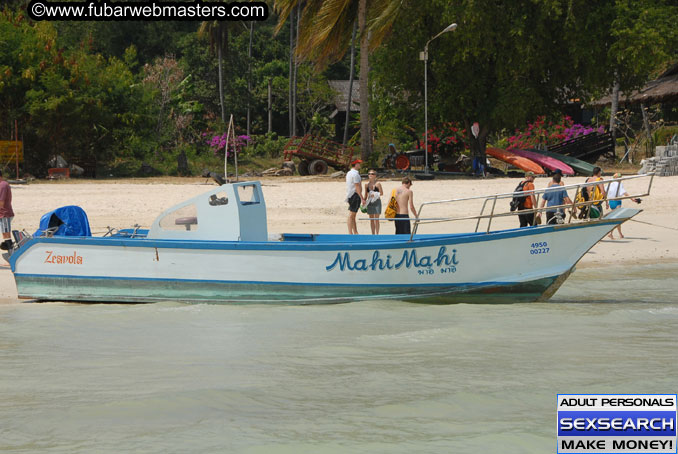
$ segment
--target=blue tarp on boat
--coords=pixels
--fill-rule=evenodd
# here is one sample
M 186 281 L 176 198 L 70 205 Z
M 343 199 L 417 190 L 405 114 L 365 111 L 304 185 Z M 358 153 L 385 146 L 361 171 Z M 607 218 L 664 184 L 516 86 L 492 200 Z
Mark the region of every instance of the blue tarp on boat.
M 78 206 L 65 206 L 56 209 L 43 215 L 40 220 L 39 229 L 35 232 L 34 236 L 41 236 L 48 229 L 58 227 L 53 236 L 91 236 L 91 232 L 88 219 L 84 210 Z

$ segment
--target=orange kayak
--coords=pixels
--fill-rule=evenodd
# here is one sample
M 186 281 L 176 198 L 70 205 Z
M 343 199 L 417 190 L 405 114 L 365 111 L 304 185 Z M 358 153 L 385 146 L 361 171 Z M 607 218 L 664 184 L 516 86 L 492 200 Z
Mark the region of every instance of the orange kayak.
M 527 158 L 519 156 L 509 151 L 503 149 L 491 147 L 486 147 L 486 154 L 494 158 L 505 162 L 525 171 L 531 171 L 537 174 L 544 174 L 546 173 L 540 165 Z

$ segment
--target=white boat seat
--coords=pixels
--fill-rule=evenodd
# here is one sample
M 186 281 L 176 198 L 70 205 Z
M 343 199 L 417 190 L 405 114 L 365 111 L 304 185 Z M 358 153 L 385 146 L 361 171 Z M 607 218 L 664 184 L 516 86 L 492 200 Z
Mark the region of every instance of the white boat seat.
M 187 231 L 191 231 L 191 225 L 196 225 L 198 224 L 197 217 L 183 217 L 181 218 L 177 218 L 175 221 L 175 225 L 184 225 Z

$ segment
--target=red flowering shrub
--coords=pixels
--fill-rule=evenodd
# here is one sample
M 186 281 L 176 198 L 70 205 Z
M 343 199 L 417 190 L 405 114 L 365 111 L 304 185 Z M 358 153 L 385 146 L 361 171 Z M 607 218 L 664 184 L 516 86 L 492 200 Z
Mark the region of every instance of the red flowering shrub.
M 428 134 L 428 150 L 430 153 L 446 151 L 457 152 L 462 152 L 464 149 L 469 148 L 466 135 L 466 130 L 457 123 L 451 122 L 447 122 L 439 126 L 429 129 Z
M 557 143 L 593 133 L 604 133 L 604 126 L 595 128 L 574 123 L 570 116 L 563 116 L 559 122 L 547 121 L 544 116 L 539 116 L 533 123 L 529 123 L 526 129 L 522 131 L 516 130 L 515 135 L 508 137 L 508 149 L 514 148 L 521 149 L 538 148 L 541 146 L 553 145 Z

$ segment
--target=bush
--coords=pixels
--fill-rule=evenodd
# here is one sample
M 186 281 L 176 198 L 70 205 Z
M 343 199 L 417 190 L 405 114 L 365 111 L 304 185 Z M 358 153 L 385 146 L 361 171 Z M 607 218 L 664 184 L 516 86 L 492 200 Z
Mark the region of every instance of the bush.
M 526 129 L 522 131 L 516 130 L 514 135 L 508 137 L 508 148 L 528 149 L 551 145 L 559 142 L 566 141 L 582 136 L 594 133 L 604 133 L 605 129 L 603 125 L 595 128 L 574 123 L 572 119 L 568 116 L 564 116 L 557 121 L 547 121 L 546 117 L 540 115 L 533 123 L 529 123 Z
M 653 138 L 655 145 L 667 145 L 673 136 L 678 133 L 678 126 L 663 126 L 654 131 Z
M 252 137 L 252 141 L 244 151 L 247 155 L 265 157 L 281 157 L 284 148 L 288 141 L 288 138 L 284 137 L 280 137 L 275 133 L 268 133 L 266 134 Z

